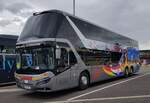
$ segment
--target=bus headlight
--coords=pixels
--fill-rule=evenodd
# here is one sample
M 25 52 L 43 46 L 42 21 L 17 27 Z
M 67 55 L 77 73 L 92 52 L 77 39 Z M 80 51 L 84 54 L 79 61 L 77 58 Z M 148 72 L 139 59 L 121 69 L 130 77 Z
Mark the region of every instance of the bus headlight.
M 20 63 L 16 63 L 17 70 L 18 69 L 22 68 L 21 67 L 21 64 Z
M 36 85 L 40 85 L 45 84 L 49 82 L 51 78 L 46 78 L 42 80 L 41 80 L 36 83 Z
M 42 76 L 41 77 L 45 78 L 49 77 L 49 73 L 44 73 L 40 75 Z

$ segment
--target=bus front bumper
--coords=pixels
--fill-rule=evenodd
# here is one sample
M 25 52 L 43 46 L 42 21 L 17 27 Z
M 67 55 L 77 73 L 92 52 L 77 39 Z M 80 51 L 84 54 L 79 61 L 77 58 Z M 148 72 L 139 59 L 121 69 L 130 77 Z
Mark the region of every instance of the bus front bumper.
M 15 73 L 15 77 L 17 86 L 20 88 L 32 91 L 40 91 L 42 92 L 51 91 L 51 87 L 53 83 L 52 82 L 54 75 L 52 72 L 49 71 L 41 74 L 35 75 L 23 74 L 19 74 Z
M 22 80 L 17 80 L 16 78 L 16 83 L 18 87 L 26 90 L 33 91 L 47 92 L 48 92 L 52 91 L 50 87 L 49 81 L 50 83 L 50 78 L 45 78 L 47 79 L 44 79 L 36 81 L 32 81 Z

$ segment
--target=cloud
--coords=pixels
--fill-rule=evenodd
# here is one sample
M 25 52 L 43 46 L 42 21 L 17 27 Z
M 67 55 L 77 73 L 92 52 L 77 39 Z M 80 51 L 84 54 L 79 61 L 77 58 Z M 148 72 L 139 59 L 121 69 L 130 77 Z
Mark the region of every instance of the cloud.
M 0 0 L 0 12 L 4 12 L 3 11 L 5 8 L 6 7 L 6 3 L 2 0 Z
M 5 19 L 1 19 L 0 22 L 0 26 L 3 27 L 4 27 L 12 23 L 10 20 Z
M 12 24 L 17 25 L 19 26 L 24 24 L 26 20 L 27 19 L 22 18 L 17 16 L 18 17 L 14 17 L 10 19 L 5 18 L 4 20 L 4 18 L 0 18 L 0 26 L 4 28 L 4 27 L 8 27 L 7 26 Z
M 4 27 L 2 28 L 6 27 L 5 28 L 9 26 L 9 25 L 13 25 L 17 26 L 24 25 L 25 19 L 32 14 L 34 10 L 33 10 L 32 6 L 27 3 L 19 2 L 15 2 L 7 4 L 7 2 L 10 2 L 6 0 L 6 2 L 2 1 L 0 1 L 0 12 L 2 15 L 0 15 L 0 27 Z M 6 29 L 1 29 L 1 31 L 4 30 L 8 30 Z M 6 14 L 8 16 L 3 15 Z
M 16 2 L 7 4 L 7 2 L 10 2 L 6 0 L 6 2 L 3 1 L 3 0 L 1 1 L 0 2 L 0 12 L 6 12 L 7 11 L 13 14 L 14 15 L 18 15 L 24 17 L 26 17 L 32 14 L 34 11 L 33 7 L 28 3 L 20 2 Z
M 9 34 L 16 35 L 20 34 L 26 20 L 27 19 L 22 18 L 18 16 L 15 17 L 11 19 L 6 19 L 8 18 L 4 19 L 0 19 L 0 33 L 3 34 Z
M 0 27 L 1 32 L 0 30 L 1 34 L 5 34 L 18 35 L 20 34 L 23 27 L 23 25 L 21 25 L 19 26 L 13 23 L 8 25 L 5 27 L 1 27 L 0 25 Z
M 143 50 L 149 49 L 150 51 L 150 41 L 143 43 L 140 44 L 140 49 Z
M 33 9 L 30 5 L 26 3 L 23 3 L 19 2 L 21 3 L 16 3 L 8 5 L 5 9 L 9 11 L 13 14 L 19 15 L 22 16 L 26 16 L 26 14 L 28 14 L 34 11 L 31 10 Z

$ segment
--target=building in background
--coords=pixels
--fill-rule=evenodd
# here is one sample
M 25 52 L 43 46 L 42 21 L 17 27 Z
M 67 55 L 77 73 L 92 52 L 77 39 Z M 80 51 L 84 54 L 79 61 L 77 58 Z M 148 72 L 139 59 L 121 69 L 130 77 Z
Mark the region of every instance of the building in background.
M 140 56 L 141 62 L 142 64 L 146 65 L 150 64 L 150 50 L 141 50 L 140 52 Z

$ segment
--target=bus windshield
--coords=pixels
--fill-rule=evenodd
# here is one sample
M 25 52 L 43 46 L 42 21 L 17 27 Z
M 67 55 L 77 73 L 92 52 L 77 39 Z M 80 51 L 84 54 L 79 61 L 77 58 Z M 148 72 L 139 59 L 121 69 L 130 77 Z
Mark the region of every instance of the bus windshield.
M 60 14 L 52 13 L 47 13 L 43 14 L 30 17 L 27 22 L 20 36 L 19 37 L 19 41 L 25 40 L 30 37 L 47 38 L 45 37 L 54 38 L 58 27 L 56 27 L 60 25 L 57 24 L 58 18 L 59 20 L 58 15 Z M 61 18 L 62 20 L 62 17 Z
M 20 52 L 20 58 L 21 68 L 24 69 L 31 68 L 29 69 L 42 70 L 50 70 L 54 69 L 54 48 L 50 47 L 49 48 L 45 48 L 41 47 L 43 48 L 27 48 L 20 50 L 21 54 Z

